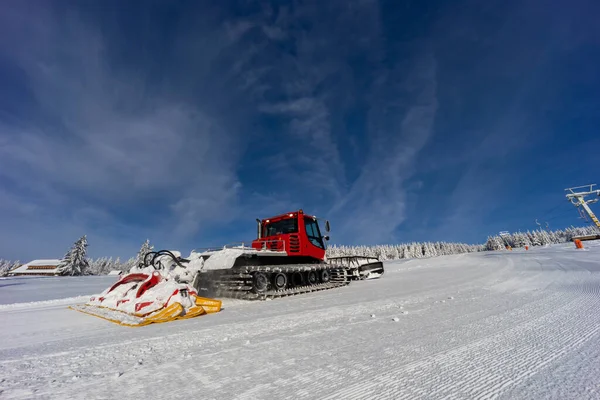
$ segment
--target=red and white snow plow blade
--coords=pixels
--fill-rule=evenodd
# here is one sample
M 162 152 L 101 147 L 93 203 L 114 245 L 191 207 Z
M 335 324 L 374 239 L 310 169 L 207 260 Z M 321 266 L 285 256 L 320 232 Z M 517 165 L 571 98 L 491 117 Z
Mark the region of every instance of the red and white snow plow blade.
M 160 271 L 151 266 L 142 269 L 132 268 L 132 272 L 124 276 L 120 280 L 100 294 L 91 297 L 87 303 L 70 307 L 75 310 L 99 317 L 126 326 L 142 326 L 154 323 L 159 323 L 188 318 L 220 311 L 222 301 L 198 296 L 196 291 L 190 285 L 177 282 L 166 270 Z

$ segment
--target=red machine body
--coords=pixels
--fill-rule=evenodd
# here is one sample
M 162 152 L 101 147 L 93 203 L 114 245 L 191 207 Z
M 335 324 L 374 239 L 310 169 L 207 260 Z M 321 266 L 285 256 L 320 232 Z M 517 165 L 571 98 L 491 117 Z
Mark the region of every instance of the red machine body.
M 258 220 L 258 238 L 252 242 L 252 247 L 258 250 L 262 249 L 285 252 L 290 257 L 298 257 L 304 259 L 308 258 L 316 260 L 324 261 L 326 249 L 325 240 L 327 237 L 322 235 L 316 217 L 305 214 L 302 209 L 291 212 L 266 219 Z

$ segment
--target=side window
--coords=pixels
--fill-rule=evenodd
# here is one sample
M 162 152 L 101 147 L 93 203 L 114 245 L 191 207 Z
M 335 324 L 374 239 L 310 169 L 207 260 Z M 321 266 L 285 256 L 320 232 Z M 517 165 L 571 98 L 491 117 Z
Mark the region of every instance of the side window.
M 307 234 L 310 237 L 315 237 L 317 236 L 314 231 L 314 225 L 313 221 L 309 220 L 307 220 L 305 225 Z

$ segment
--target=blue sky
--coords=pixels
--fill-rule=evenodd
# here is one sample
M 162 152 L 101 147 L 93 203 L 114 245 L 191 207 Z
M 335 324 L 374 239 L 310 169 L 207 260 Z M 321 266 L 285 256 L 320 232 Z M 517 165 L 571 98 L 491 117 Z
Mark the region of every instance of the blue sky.
M 581 224 L 575 209 L 564 198 L 563 188 L 600 181 L 597 151 L 600 147 L 600 26 L 596 20 L 600 7 L 597 1 L 463 1 L 449 2 L 335 0 L 294 2 L 245 1 L 131 2 L 7 1 L 0 8 L 0 258 L 60 257 L 79 236 L 88 234 L 89 255 L 131 257 L 147 237 L 158 247 L 185 250 L 254 238 L 254 219 L 297 209 L 331 219 L 333 244 L 368 244 L 436 240 L 482 243 L 490 233 L 534 229 L 536 217 L 554 228 Z

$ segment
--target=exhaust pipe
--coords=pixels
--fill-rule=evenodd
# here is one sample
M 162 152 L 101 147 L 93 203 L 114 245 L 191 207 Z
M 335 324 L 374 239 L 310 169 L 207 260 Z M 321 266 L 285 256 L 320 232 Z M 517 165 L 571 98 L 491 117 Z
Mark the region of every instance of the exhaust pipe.
M 257 239 L 261 239 L 261 220 L 257 218 L 256 220 L 257 222 Z

